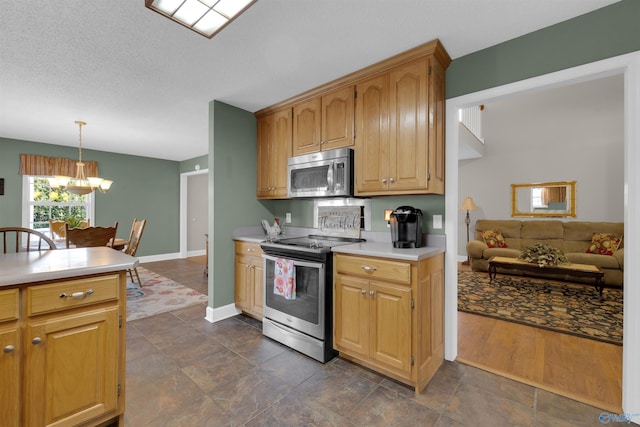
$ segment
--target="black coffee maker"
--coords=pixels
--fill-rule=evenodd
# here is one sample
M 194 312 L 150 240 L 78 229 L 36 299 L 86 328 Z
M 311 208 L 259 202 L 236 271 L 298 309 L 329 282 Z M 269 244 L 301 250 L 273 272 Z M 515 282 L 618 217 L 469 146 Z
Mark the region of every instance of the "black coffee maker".
M 390 216 L 390 224 L 392 241 L 394 248 L 418 248 L 422 246 L 422 210 L 409 206 L 402 206 L 395 209 Z

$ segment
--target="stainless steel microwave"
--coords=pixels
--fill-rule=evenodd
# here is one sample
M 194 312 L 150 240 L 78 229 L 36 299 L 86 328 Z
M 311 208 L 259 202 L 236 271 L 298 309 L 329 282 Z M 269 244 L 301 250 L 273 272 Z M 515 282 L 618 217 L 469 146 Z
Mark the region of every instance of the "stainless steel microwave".
M 340 148 L 315 153 L 292 157 L 288 161 L 288 197 L 295 198 L 349 197 L 353 195 L 353 150 L 348 148 Z

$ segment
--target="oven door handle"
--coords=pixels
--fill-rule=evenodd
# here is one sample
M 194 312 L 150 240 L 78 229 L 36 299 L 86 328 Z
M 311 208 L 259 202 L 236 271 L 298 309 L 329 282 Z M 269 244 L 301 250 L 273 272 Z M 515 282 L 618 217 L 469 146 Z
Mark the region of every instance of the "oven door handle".
M 270 260 L 274 262 L 279 258 L 284 259 L 292 260 L 294 262 L 294 266 L 307 267 L 312 268 L 316 268 L 323 271 L 325 267 L 324 263 L 313 262 L 309 261 L 305 261 L 294 258 L 290 258 L 285 256 L 277 257 L 266 254 L 263 254 L 262 256 L 264 260 Z

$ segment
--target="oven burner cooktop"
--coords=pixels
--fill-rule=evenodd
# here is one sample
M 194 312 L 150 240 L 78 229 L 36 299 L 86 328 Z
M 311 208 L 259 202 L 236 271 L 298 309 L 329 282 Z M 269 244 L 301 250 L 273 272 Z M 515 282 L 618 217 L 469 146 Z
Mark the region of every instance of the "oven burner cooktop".
M 310 235 L 303 237 L 298 237 L 284 238 L 271 242 L 266 241 L 261 243 L 262 247 L 288 248 L 290 250 L 301 250 L 313 252 L 329 252 L 333 246 L 338 246 L 362 242 L 366 239 L 351 238 L 319 235 Z

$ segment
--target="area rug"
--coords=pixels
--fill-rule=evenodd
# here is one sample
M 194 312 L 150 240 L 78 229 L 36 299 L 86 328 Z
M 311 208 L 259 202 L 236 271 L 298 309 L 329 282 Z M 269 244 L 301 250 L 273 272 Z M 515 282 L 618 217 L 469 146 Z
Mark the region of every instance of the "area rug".
M 623 331 L 623 290 L 605 289 L 602 301 L 593 286 L 573 284 L 566 282 L 500 274 L 489 283 L 488 273 L 462 271 L 458 273 L 458 310 L 465 312 L 495 318 L 605 342 L 622 345 Z
M 144 268 L 138 266 L 138 271 L 142 285 L 141 287 L 137 282 L 132 282 L 127 273 L 127 321 L 135 320 L 161 313 L 178 309 L 201 303 L 205 303 L 209 300 L 207 296 L 190 288 L 184 286 L 172 280 Z

